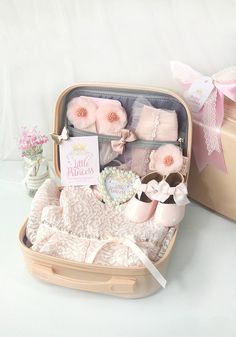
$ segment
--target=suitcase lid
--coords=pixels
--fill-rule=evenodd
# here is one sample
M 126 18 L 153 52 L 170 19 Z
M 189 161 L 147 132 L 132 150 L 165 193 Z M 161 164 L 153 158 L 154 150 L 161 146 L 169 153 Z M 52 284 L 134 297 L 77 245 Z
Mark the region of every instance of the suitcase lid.
M 67 104 L 72 98 L 80 96 L 85 96 L 116 99 L 120 101 L 124 107 L 128 116 L 134 101 L 140 96 L 149 100 L 154 107 L 170 110 L 175 110 L 177 113 L 179 133 L 179 139 L 184 139 L 183 150 L 183 154 L 190 160 L 191 156 L 192 136 L 192 120 L 190 111 L 187 105 L 183 99 L 172 91 L 159 88 L 151 87 L 135 86 L 118 84 L 90 83 L 80 83 L 69 87 L 62 92 L 57 99 L 54 116 L 54 128 L 53 133 L 60 135 L 63 128 L 67 124 L 66 111 Z M 57 176 L 60 177 L 60 168 L 59 147 L 55 142 L 54 144 L 53 155 L 54 169 Z

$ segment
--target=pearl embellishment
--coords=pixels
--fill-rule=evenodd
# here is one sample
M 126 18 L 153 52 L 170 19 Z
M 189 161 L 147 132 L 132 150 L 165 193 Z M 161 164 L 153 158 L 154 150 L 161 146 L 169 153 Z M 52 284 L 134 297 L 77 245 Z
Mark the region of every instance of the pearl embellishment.
M 120 169 L 116 167 L 106 167 L 100 174 L 98 185 L 98 189 L 102 196 L 104 202 L 110 206 L 115 207 L 130 200 L 135 193 L 134 183 L 139 177 L 135 173 L 131 171 L 127 171 Z

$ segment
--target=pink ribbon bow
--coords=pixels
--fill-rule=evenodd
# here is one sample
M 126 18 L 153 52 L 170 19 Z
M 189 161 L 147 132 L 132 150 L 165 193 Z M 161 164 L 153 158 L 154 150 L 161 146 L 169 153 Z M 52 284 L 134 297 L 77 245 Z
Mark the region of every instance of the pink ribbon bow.
M 140 199 L 142 193 L 144 193 L 152 200 L 157 200 L 159 192 L 158 193 L 158 188 L 159 184 L 156 180 L 152 180 L 147 183 L 148 184 L 143 184 L 140 179 L 139 179 L 135 181 L 134 185 L 134 189 L 135 189 L 139 199 Z
M 185 184 L 183 182 L 179 184 L 175 187 L 170 187 L 170 185 L 164 180 L 162 180 L 159 184 L 159 191 L 158 200 L 162 202 L 165 202 L 172 194 L 174 200 L 177 205 L 185 205 L 189 203 L 189 201 L 187 197 L 187 188 Z
M 132 142 L 136 140 L 137 138 L 135 134 L 131 131 L 127 129 L 122 129 L 121 132 L 121 137 L 119 140 L 115 140 L 111 141 L 111 145 L 113 150 L 114 151 L 120 154 L 122 154 L 124 150 L 124 147 L 127 142 Z
M 192 112 L 193 120 L 193 151 L 198 169 L 201 171 L 209 164 L 225 172 L 226 172 L 226 167 L 221 142 L 220 131 L 224 117 L 224 95 L 236 102 L 236 67 L 232 67 L 211 76 L 209 79 L 212 89 L 199 112 Z M 171 62 L 172 72 L 175 78 L 180 82 L 183 87 L 187 90 L 197 81 L 203 77 L 202 73 L 197 72 L 187 65 L 179 62 Z

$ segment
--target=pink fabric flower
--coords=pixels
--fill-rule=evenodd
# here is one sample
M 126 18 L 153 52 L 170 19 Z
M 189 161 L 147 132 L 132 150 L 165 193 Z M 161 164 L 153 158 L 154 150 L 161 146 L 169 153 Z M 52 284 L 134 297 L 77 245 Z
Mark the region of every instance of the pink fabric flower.
M 110 103 L 112 104 L 104 104 L 99 107 L 97 111 L 97 118 L 96 120 L 97 130 L 99 134 L 116 135 L 126 126 L 127 122 L 127 116 L 125 110 L 120 106 Z
M 88 99 L 84 97 L 75 97 L 68 103 L 67 110 L 67 114 L 68 120 L 72 123 L 75 128 L 82 129 L 88 129 L 91 131 L 97 132 L 96 131 L 95 123 L 97 106 L 91 99 Z
M 183 165 L 183 157 L 182 152 L 179 147 L 176 146 L 171 144 L 167 144 L 160 147 L 156 150 L 153 150 L 150 155 L 150 159 L 149 168 L 151 170 L 159 171 L 158 172 L 163 175 L 167 175 L 171 173 L 180 171 Z

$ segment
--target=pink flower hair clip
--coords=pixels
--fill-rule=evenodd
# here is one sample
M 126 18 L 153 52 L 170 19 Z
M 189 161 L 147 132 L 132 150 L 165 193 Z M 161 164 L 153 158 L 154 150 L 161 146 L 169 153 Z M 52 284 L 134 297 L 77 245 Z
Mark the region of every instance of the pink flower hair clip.
M 171 173 L 178 172 L 180 171 L 183 165 L 183 155 L 181 150 L 179 147 L 172 144 L 168 144 L 160 147 L 156 150 L 153 150 L 150 155 L 150 159 L 149 168 L 151 170 L 157 171 L 164 176 L 165 176 Z

